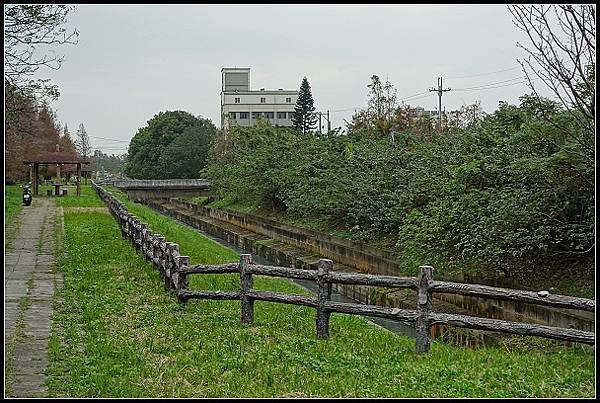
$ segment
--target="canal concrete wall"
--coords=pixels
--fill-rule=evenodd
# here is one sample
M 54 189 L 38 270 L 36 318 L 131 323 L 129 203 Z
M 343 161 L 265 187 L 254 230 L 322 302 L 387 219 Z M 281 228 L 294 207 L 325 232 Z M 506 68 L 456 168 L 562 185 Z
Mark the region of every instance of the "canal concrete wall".
M 263 235 L 277 239 L 288 244 L 296 246 L 310 252 L 356 268 L 362 272 L 369 273 L 369 272 L 389 275 L 400 275 L 400 270 L 392 252 L 372 247 L 368 245 L 351 241 L 316 231 L 296 227 L 255 215 L 233 211 L 228 209 L 214 208 L 203 206 L 184 200 L 176 198 L 172 198 L 168 201 L 174 206 L 198 213 L 203 216 L 207 216 Z

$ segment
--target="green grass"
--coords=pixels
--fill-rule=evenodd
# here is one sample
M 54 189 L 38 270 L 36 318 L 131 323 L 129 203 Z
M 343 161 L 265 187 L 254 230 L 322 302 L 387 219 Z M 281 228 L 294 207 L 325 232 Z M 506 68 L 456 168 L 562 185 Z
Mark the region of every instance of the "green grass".
M 13 218 L 21 211 L 23 207 L 22 200 L 22 189 L 20 185 L 6 185 L 4 193 L 5 217 L 5 224 L 12 222 Z
M 204 205 L 207 204 L 209 198 L 205 196 L 182 196 L 181 198 L 200 205 Z
M 91 185 L 81 185 L 81 194 L 78 198 L 76 195 L 76 185 L 63 186 L 61 189 L 68 188 L 68 196 L 64 197 L 46 196 L 46 190 L 52 189 L 54 192 L 54 186 L 39 185 L 38 196 L 33 197 L 32 204 L 39 198 L 51 198 L 64 207 L 103 207 L 105 205 L 92 188 Z M 9 223 L 23 209 L 22 200 L 22 189 L 21 185 L 7 185 L 5 188 L 4 202 L 5 200 L 5 223 Z
M 105 207 L 105 203 L 98 197 L 96 193 L 90 185 L 85 185 L 81 184 L 81 192 L 80 196 L 76 196 L 76 185 L 62 186 L 61 189 L 68 189 L 68 195 L 59 197 L 53 196 L 46 196 L 46 190 L 51 189 L 54 191 L 54 186 L 39 185 L 39 197 L 50 197 L 59 205 L 63 206 L 64 208 L 73 207 Z
M 334 314 L 331 320 L 331 337 L 327 340 L 315 339 L 315 309 L 256 301 L 255 320 L 250 326 L 240 323 L 240 301 L 191 301 L 184 305 L 178 304 L 174 295 L 165 291 L 157 270 L 136 252 L 128 241 L 122 239 L 115 220 L 106 212 L 65 210 L 65 256 L 58 264 L 64 275 L 63 302 L 54 315 L 55 326 L 50 345 L 51 368 L 48 372 L 49 393 L 55 397 L 255 397 L 300 396 L 422 397 L 590 397 L 595 395 L 593 353 L 577 345 L 556 349 L 536 351 L 483 348 L 475 350 L 434 343 L 427 355 L 415 355 L 414 340 L 376 327 L 360 317 Z M 196 262 L 214 263 L 238 260 L 236 254 L 196 234 L 192 237 L 186 228 L 136 204 L 126 202 L 128 206 L 155 231 L 165 235 Z M 237 276 L 198 276 L 192 276 L 191 287 L 199 289 L 235 289 L 238 283 Z M 298 294 L 307 292 L 284 280 L 259 278 L 254 282 L 258 288 Z
M 189 256 L 191 264 L 201 263 L 212 264 L 217 264 L 225 262 L 239 261 L 239 255 L 235 252 L 206 237 L 202 236 L 195 230 L 178 223 L 172 219 L 159 214 L 152 209 L 141 204 L 130 201 L 124 193 L 113 187 L 109 186 L 104 188 L 110 192 L 122 202 L 130 213 L 135 215 L 141 221 L 148 224 L 150 229 L 155 233 L 158 233 L 165 237 L 167 241 L 178 243 L 180 254 Z

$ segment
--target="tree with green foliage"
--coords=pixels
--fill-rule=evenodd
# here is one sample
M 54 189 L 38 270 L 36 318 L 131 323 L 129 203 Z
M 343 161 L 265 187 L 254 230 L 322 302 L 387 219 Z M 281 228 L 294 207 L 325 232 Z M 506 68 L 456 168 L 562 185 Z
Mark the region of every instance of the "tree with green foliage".
M 210 120 L 195 116 L 185 111 L 168 111 L 159 113 L 149 120 L 147 126 L 140 128 L 130 142 L 127 160 L 125 164 L 125 173 L 133 179 L 161 179 L 184 178 L 196 178 L 199 171 L 205 166 L 211 139 L 216 135 L 216 128 Z
M 303 77 L 301 84 L 292 122 L 296 130 L 300 131 L 304 134 L 308 133 L 316 128 L 317 122 L 317 118 L 315 114 L 315 108 L 310 85 L 306 77 Z

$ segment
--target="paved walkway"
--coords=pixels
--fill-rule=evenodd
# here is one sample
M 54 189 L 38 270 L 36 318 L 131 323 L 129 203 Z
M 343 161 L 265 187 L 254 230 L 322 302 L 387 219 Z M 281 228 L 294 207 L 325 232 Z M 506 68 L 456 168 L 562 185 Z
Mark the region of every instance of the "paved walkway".
M 5 230 L 9 237 L 5 255 L 5 397 L 47 397 L 46 377 L 44 372 L 48 365 L 48 342 L 51 331 L 51 318 L 53 311 L 53 299 L 55 288 L 62 286 L 62 275 L 53 270 L 56 220 L 61 218 L 60 211 L 50 199 L 37 197 L 30 206 L 24 206 L 23 210 Z

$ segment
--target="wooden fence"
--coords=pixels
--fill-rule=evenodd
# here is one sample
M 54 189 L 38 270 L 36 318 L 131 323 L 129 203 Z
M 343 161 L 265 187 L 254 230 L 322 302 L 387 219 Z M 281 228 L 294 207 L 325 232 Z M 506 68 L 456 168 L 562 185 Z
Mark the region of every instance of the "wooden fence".
M 523 302 L 554 307 L 591 311 L 595 311 L 595 300 L 552 294 L 546 291 L 537 292 L 433 280 L 433 267 L 421 266 L 417 277 L 403 277 L 336 272 L 332 270 L 333 262 L 328 259 L 321 259 L 317 270 L 310 270 L 253 264 L 250 254 L 241 255 L 240 262 L 220 265 L 189 265 L 189 257 L 180 255 L 177 244 L 165 241 L 165 237 L 151 232 L 146 224 L 142 223 L 133 215 L 111 194 L 92 182 L 92 186 L 107 204 L 110 212 L 118 221 L 123 237 L 128 238 L 159 271 L 164 279 L 165 288 L 176 293 L 179 302 L 184 303 L 191 299 L 241 300 L 241 322 L 252 323 L 254 314 L 254 301 L 264 301 L 312 307 L 316 309 L 316 333 L 318 338 L 329 338 L 329 320 L 332 312 L 392 319 L 417 328 L 416 349 L 419 353 L 428 352 L 430 344 L 430 329 L 435 323 L 458 327 L 541 337 L 590 344 L 594 344 L 595 336 L 593 332 L 462 315 L 432 312 L 432 294 L 436 292 Z M 340 283 L 415 290 L 418 294 L 416 310 L 410 310 L 370 305 L 336 302 L 331 301 L 332 283 Z M 319 287 L 316 298 L 265 291 L 253 290 L 253 275 L 260 275 L 297 279 L 314 280 Z M 189 290 L 188 276 L 196 274 L 240 273 L 240 290 L 231 292 Z

